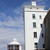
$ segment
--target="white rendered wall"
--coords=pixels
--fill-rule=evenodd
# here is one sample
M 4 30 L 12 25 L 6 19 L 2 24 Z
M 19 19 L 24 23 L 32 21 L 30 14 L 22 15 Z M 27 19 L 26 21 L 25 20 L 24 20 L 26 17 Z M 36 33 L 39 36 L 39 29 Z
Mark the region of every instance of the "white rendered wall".
M 19 50 L 21 50 L 21 44 L 19 47 Z
M 42 44 L 44 44 L 44 38 L 42 38 L 41 33 L 44 33 L 44 25 L 43 23 L 43 28 L 40 27 L 40 24 L 42 24 L 44 19 L 47 12 L 48 11 L 44 11 L 44 9 L 34 9 L 36 8 L 31 9 L 27 7 L 27 9 L 25 6 L 24 11 L 24 20 L 25 24 L 24 22 L 25 26 L 25 50 L 34 50 L 35 48 L 34 47 L 34 43 L 37 42 L 38 44 L 38 48 L 43 48 Z M 34 38 L 33 32 L 37 32 L 37 38 Z M 36 22 L 36 28 L 33 28 L 33 22 Z M 32 14 L 35 14 L 36 19 L 34 19 L 32 18 Z M 39 18 L 39 15 L 43 16 L 42 17 L 42 19 Z

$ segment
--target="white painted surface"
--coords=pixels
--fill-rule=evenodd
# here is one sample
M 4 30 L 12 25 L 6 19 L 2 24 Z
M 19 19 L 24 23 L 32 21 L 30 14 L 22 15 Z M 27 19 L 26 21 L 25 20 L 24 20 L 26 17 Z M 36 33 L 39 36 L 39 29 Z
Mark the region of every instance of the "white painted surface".
M 36 1 L 33 1 L 31 2 L 32 6 L 36 6 Z
M 21 44 L 19 47 L 19 50 L 21 50 Z
M 34 50 L 35 48 L 34 47 L 34 43 L 37 42 L 38 44 L 38 48 L 43 48 L 43 46 L 42 46 L 44 43 L 44 38 L 42 38 L 41 33 L 44 33 L 44 26 L 43 21 L 47 12 L 48 11 L 43 9 L 45 8 L 40 6 L 25 6 L 24 9 L 24 20 L 25 24 L 24 22 L 25 26 L 25 50 Z M 37 38 L 34 38 L 33 32 L 37 32 Z M 36 28 L 33 28 L 33 22 L 36 22 Z M 35 14 L 36 19 L 34 19 L 32 18 L 32 14 Z M 40 24 L 43 24 L 43 28 L 40 27 Z M 39 18 L 39 15 L 43 16 L 42 17 L 42 19 Z M 38 7 L 39 9 L 36 8 Z M 31 9 L 29 8 L 31 7 Z
M 19 42 L 18 43 L 16 38 L 14 38 L 13 41 L 8 44 L 9 45 L 21 45 Z
M 14 38 L 13 41 L 8 44 L 9 45 L 13 45 L 13 50 L 15 47 L 15 45 L 19 45 L 19 50 L 21 50 L 21 44 L 16 40 L 18 39 Z

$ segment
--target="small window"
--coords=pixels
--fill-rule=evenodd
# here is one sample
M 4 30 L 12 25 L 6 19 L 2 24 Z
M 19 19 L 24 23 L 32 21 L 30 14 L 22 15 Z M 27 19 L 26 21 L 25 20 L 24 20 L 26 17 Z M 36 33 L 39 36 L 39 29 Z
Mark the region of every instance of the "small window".
M 40 14 L 39 18 L 42 19 L 41 15 Z
M 44 34 L 42 32 L 42 37 L 44 37 Z
M 38 7 L 37 9 L 39 9 Z
M 35 19 L 35 14 L 32 15 L 33 19 Z
M 15 45 L 13 45 L 13 49 L 15 49 Z
M 33 26 L 35 29 L 36 25 L 36 22 L 33 22 Z
M 43 43 L 43 48 L 45 48 L 45 45 Z
M 40 24 L 40 25 L 42 29 L 42 24 Z
M 34 47 L 37 48 L 38 48 L 38 43 L 34 43 Z
M 34 32 L 34 38 L 37 38 L 37 32 Z

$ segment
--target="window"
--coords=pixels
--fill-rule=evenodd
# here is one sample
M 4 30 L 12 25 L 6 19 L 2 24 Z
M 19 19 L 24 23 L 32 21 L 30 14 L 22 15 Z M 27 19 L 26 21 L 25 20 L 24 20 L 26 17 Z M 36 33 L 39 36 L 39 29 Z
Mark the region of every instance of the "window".
M 44 37 L 43 33 L 42 32 L 42 37 Z
M 34 38 L 37 38 L 37 32 L 34 32 Z
M 15 45 L 13 45 L 13 49 L 15 50 Z
M 42 29 L 42 24 L 40 24 L 41 26 Z
M 33 19 L 35 19 L 35 14 L 32 15 Z
M 38 7 L 37 9 L 39 9 Z
M 9 45 L 8 47 L 10 48 L 7 49 L 12 50 L 13 49 L 13 45 Z
M 36 22 L 33 22 L 33 26 L 35 29 L 36 25 Z
M 43 48 L 45 48 L 45 45 L 43 43 Z
M 37 48 L 38 48 L 38 43 L 34 43 L 34 47 Z
M 39 18 L 42 19 L 41 15 L 40 14 Z
M 15 45 L 15 49 L 18 50 L 19 50 L 19 45 Z

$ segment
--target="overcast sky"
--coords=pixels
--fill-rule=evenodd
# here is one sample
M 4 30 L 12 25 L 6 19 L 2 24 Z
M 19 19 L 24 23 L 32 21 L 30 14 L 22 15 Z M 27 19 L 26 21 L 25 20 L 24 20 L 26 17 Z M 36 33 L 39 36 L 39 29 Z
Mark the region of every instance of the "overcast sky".
M 23 15 L 23 6 L 26 5 L 31 5 L 31 0 L 0 0 L 0 50 L 7 50 L 7 43 L 8 45 L 10 41 L 11 42 L 13 38 L 15 38 L 19 41 L 18 42 L 22 44 L 22 50 L 24 50 L 24 28 Z M 45 9 L 47 9 L 47 11 L 50 6 L 50 0 L 36 0 L 37 4 L 37 5 L 42 6 L 40 5 L 45 6 Z

